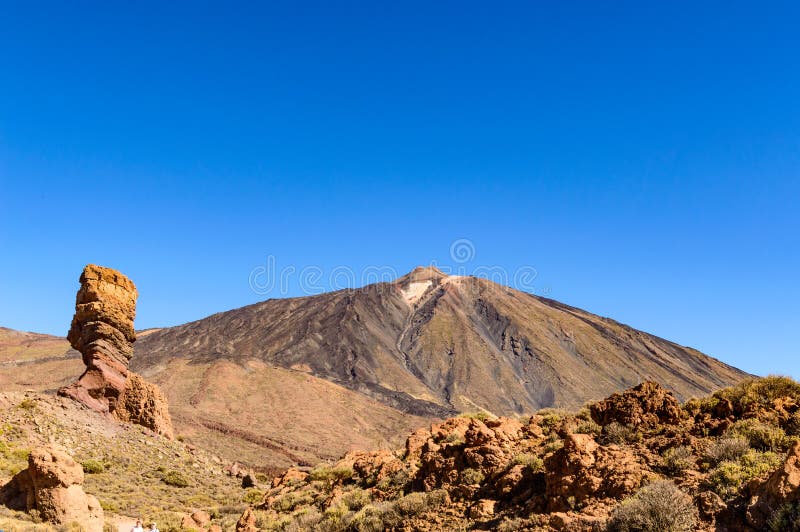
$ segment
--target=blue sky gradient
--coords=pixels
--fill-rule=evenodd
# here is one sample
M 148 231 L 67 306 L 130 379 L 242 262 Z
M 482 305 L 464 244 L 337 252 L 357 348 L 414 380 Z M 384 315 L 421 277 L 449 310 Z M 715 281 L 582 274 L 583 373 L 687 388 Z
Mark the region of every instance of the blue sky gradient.
M 319 267 L 315 289 L 330 288 L 330 275 L 341 265 L 358 274 L 373 265 L 401 273 L 431 261 L 468 272 L 488 266 L 537 269 L 531 290 L 699 349 L 750 372 L 800 375 L 798 289 L 800 216 L 800 5 L 796 3 L 690 2 L 656 6 L 640 3 L 494 2 L 386 2 L 217 4 L 1 3 L 0 13 L 0 326 L 64 335 L 70 323 L 80 268 L 91 262 L 121 269 L 140 287 L 137 327 L 174 325 L 266 298 L 301 295 L 305 290 L 296 274 L 284 289 L 261 293 L 250 286 L 251 273 L 274 256 L 276 269 Z M 452 241 L 469 239 L 475 256 L 460 264 L 449 255 Z

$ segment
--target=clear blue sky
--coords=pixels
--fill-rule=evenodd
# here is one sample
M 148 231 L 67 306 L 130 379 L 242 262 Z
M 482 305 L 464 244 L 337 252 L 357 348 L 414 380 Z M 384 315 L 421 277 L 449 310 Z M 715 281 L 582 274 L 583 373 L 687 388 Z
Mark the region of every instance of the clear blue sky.
M 460 2 L 352 2 L 228 4 L 2 2 L 0 20 L 0 325 L 63 335 L 69 327 L 80 268 L 91 262 L 119 268 L 141 289 L 137 327 L 174 325 L 283 293 L 254 293 L 248 277 L 272 255 L 278 268 L 317 266 L 326 275 L 341 265 L 358 272 L 373 264 L 402 272 L 430 261 L 463 268 L 532 266 L 538 271 L 534 291 L 702 350 L 751 372 L 799 375 L 800 184 L 800 6 L 795 2 L 612 3 L 530 2 Z M 456 264 L 449 254 L 452 241 L 468 238 L 477 252 L 472 260 Z M 303 292 L 293 278 L 286 295 Z

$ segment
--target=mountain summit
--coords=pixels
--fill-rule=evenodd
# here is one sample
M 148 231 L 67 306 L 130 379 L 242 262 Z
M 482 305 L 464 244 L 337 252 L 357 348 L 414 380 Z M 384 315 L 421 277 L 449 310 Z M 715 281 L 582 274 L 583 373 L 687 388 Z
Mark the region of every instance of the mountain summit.
M 484 410 L 498 415 L 528 412 L 544 407 L 574 407 L 649 379 L 660 382 L 682 399 L 707 393 L 742 379 L 746 374 L 702 353 L 550 299 L 539 297 L 472 276 L 448 276 L 433 266 L 417 268 L 393 282 L 300 298 L 273 299 L 175 327 L 159 330 L 142 338 L 136 345 L 135 368 L 150 373 L 178 358 L 196 363 L 222 360 L 241 365 L 250 360 L 304 372 L 366 395 L 390 407 L 419 416 L 445 416 L 461 411 Z

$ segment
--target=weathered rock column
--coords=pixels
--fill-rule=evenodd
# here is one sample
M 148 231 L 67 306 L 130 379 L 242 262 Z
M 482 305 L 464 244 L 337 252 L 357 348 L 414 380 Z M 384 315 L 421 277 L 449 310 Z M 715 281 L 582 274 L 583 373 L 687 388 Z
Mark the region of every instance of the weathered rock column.
M 87 265 L 80 276 L 81 285 L 76 297 L 76 309 L 68 336 L 71 345 L 81 353 L 86 370 L 75 383 L 59 390 L 59 394 L 73 399 L 100 413 L 107 413 L 123 421 L 139 424 L 171 438 L 173 431 L 166 400 L 159 388 L 128 369 L 129 361 L 133 354 L 133 343 L 135 339 L 134 321 L 138 294 L 134 282 L 116 270 L 94 265 Z

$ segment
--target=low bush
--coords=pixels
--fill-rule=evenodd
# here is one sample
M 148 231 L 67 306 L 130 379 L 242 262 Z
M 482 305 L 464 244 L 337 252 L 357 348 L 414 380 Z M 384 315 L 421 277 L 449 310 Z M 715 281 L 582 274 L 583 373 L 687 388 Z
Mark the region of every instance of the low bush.
M 259 503 L 263 500 L 264 496 L 264 492 L 256 488 L 248 488 L 244 493 L 242 497 L 242 501 L 249 504 L 255 504 Z
M 673 474 L 677 474 L 695 465 L 695 459 L 691 448 L 687 446 L 677 446 L 666 450 L 662 456 L 662 464 L 665 470 Z
M 697 519 L 697 512 L 691 497 L 670 481 L 662 480 L 650 484 L 642 488 L 632 497 L 622 502 L 613 512 L 607 528 L 608 532 L 690 532 L 694 530 Z
M 338 467 L 319 466 L 310 472 L 309 477 L 311 481 L 323 481 L 335 483 L 338 482 L 342 482 L 351 478 L 354 473 L 353 469 L 348 467 Z
M 425 511 L 428 506 L 428 502 L 426 494 L 422 492 L 412 492 L 397 500 L 395 504 L 395 508 L 401 515 L 408 516 L 416 515 Z
M 495 417 L 485 411 L 479 411 L 477 412 L 463 413 L 458 416 L 462 418 L 472 419 L 476 419 L 484 422 Z
M 402 522 L 402 517 L 397 511 L 394 504 L 389 502 L 383 502 L 366 506 L 352 517 L 349 528 L 358 532 L 379 532 L 396 527 Z
M 465 443 L 465 440 L 462 435 L 457 432 L 450 432 L 442 441 L 445 443 L 456 445 L 461 445 Z
M 379 490 L 387 492 L 401 492 L 406 490 L 412 480 L 412 478 L 407 469 L 402 469 L 393 475 L 385 478 L 376 484 L 376 486 Z
M 484 479 L 484 474 L 480 471 L 476 469 L 470 468 L 465 468 L 461 473 L 460 477 L 462 483 L 469 485 L 478 485 L 482 483 Z
M 711 470 L 708 479 L 708 484 L 711 489 L 725 499 L 730 499 L 736 496 L 741 488 L 750 481 L 763 476 L 777 468 L 781 461 L 780 457 L 772 452 L 759 452 L 751 450 L 734 461 L 724 461 Z
M 734 461 L 745 454 L 750 450 L 750 444 L 746 439 L 737 437 L 723 437 L 712 442 L 706 450 L 704 456 L 712 466 L 714 466 L 724 461 Z
M 162 478 L 163 482 L 170 486 L 183 488 L 189 486 L 189 482 L 183 474 L 177 471 L 173 470 L 166 472 Z
M 596 436 L 600 436 L 602 433 L 602 427 L 597 423 L 590 419 L 586 420 L 583 420 L 578 423 L 575 429 L 575 432 L 581 434 L 590 434 Z
M 30 398 L 26 398 L 21 401 L 18 406 L 21 409 L 30 411 L 35 409 L 37 405 L 37 401 L 34 399 Z
M 600 439 L 601 443 L 606 444 L 617 444 L 634 443 L 642 440 L 642 435 L 632 427 L 616 422 L 612 422 L 603 427 Z
M 89 474 L 97 474 L 105 472 L 105 467 L 103 463 L 97 460 L 89 459 L 82 462 L 81 463 L 84 473 Z
M 348 492 L 342 496 L 342 502 L 350 511 L 357 511 L 359 510 L 371 502 L 370 492 L 362 489 L 357 488 Z
M 272 502 L 272 508 L 279 512 L 289 512 L 294 510 L 301 506 L 307 505 L 313 502 L 313 498 L 311 494 L 307 492 L 289 492 L 278 498 Z
M 530 469 L 535 474 L 544 470 L 544 463 L 542 458 L 532 453 L 522 453 L 515 456 L 512 461 L 515 465 L 523 465 Z
M 790 443 L 783 429 L 763 423 L 753 418 L 736 421 L 726 432 L 726 436 L 731 437 L 740 437 L 746 439 L 752 448 L 763 451 L 776 451 L 786 449 Z
M 737 412 L 755 411 L 760 406 L 771 410 L 774 399 L 789 397 L 800 403 L 800 384 L 789 377 L 777 376 L 769 376 L 762 378 L 754 378 L 743 381 L 736 386 L 723 389 L 715 393 L 713 397 L 722 400 L 727 400 L 731 402 Z

